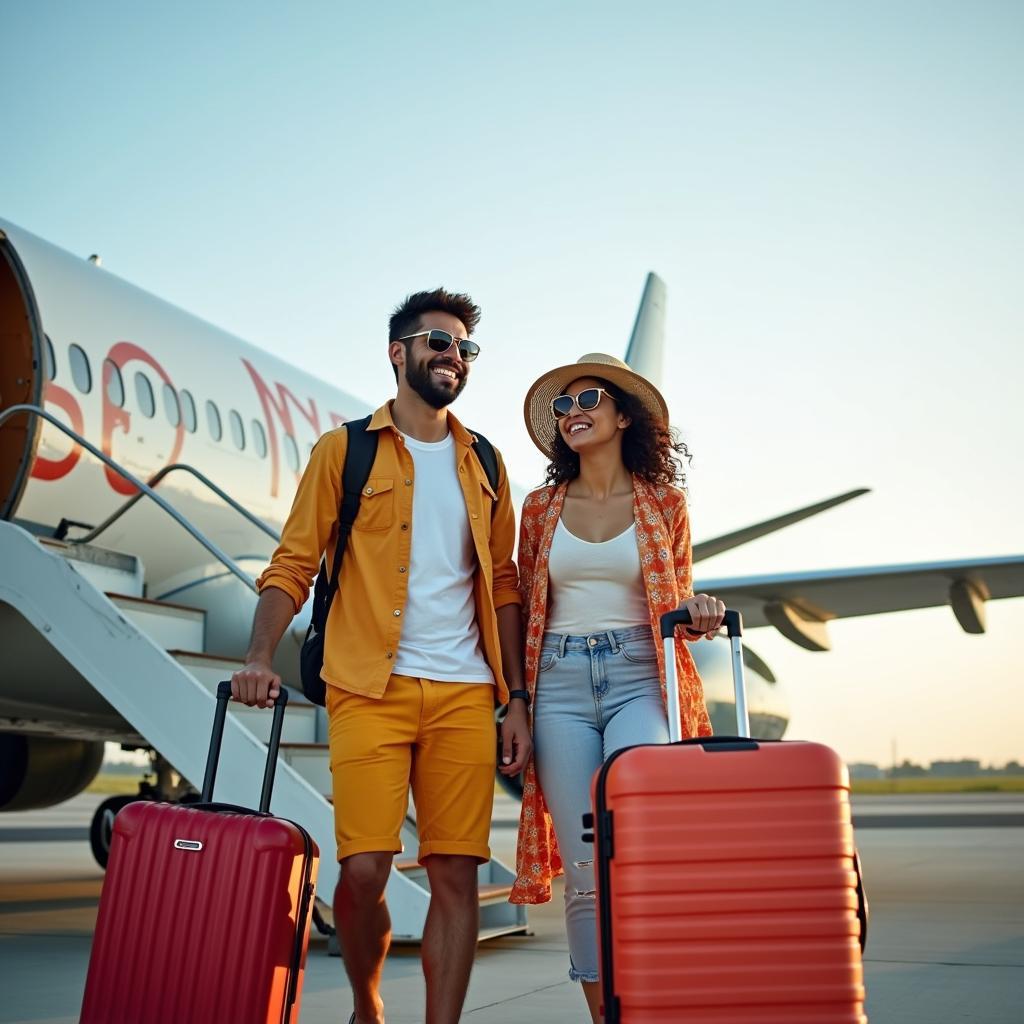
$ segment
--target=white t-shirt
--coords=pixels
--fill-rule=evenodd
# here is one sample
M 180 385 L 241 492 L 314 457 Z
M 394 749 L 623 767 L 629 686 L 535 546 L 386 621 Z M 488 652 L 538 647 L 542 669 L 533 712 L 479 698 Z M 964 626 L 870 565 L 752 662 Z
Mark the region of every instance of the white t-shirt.
M 650 624 L 650 614 L 642 577 L 635 523 L 613 539 L 598 543 L 587 542 L 573 535 L 559 519 L 554 535 L 549 561 L 549 582 L 550 608 L 546 629 L 558 634 L 581 635 L 612 629 L 624 629 Z
M 394 672 L 402 675 L 465 683 L 494 683 L 493 675 L 482 653 L 473 592 L 476 558 L 465 499 L 456 468 L 454 440 L 450 434 L 442 441 L 430 444 L 405 436 L 405 443 L 414 462 L 415 472 L 408 590 Z

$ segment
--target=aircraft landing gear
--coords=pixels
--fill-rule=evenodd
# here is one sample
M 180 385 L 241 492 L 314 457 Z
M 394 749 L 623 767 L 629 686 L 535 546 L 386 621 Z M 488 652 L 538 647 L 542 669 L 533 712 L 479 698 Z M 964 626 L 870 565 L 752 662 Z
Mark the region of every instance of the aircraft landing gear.
M 109 797 L 98 806 L 89 827 L 89 839 L 91 851 L 98 865 L 105 869 L 108 861 L 115 817 L 124 806 L 140 800 L 156 800 L 179 803 L 194 803 L 200 797 L 185 780 L 175 772 L 167 761 L 153 750 L 151 770 L 145 774 L 139 784 L 138 792 L 133 795 L 121 795 Z

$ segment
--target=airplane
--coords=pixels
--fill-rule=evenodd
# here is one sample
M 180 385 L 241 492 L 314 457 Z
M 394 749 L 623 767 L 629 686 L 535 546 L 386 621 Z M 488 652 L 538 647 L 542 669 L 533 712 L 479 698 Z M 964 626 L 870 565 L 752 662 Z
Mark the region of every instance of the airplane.
M 275 546 L 308 453 L 323 432 L 372 410 L 366 402 L 112 275 L 97 260 L 78 257 L 0 219 L 0 527 L 13 523 L 52 550 L 111 573 L 127 557 L 148 600 L 205 611 L 205 651 L 237 660 L 246 650 L 256 597 L 251 586 Z M 166 752 L 125 718 L 62 656 L 47 646 L 45 630 L 27 628 L 19 581 L 0 568 L 0 637 L 6 660 L 0 672 L 0 812 L 48 806 L 80 793 L 98 773 L 107 740 L 153 752 L 158 781 L 141 794 L 187 799 L 193 791 L 176 779 Z M 829 620 L 949 604 L 963 630 L 983 633 L 985 601 L 1024 595 L 1024 556 L 718 579 L 696 578 L 696 588 L 715 594 L 743 613 L 748 628 L 770 626 L 806 650 L 827 651 Z M 627 363 L 657 383 L 663 371 L 666 287 L 653 273 L 646 282 L 626 355 Z M 789 716 L 783 685 L 749 645 L 745 652 L 752 733 L 771 740 L 783 736 Z M 728 651 L 722 645 L 702 644 L 693 647 L 716 732 L 733 732 L 735 708 Z M 693 545 L 695 563 L 809 518 L 865 493 L 863 487 Z M 274 666 L 286 680 L 297 678 L 297 656 L 310 616 L 308 603 L 282 640 Z M 158 498 L 147 501 L 123 471 L 150 485 Z M 92 829 L 97 860 L 105 856 L 98 818 Z

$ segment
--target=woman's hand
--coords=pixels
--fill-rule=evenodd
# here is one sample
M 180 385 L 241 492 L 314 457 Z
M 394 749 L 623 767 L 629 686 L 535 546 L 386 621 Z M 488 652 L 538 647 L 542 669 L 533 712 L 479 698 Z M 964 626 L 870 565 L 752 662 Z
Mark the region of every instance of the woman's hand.
M 688 633 L 692 639 L 699 639 L 703 636 L 710 640 L 714 639 L 723 622 L 726 609 L 724 602 L 706 594 L 698 594 L 683 602 L 681 606 L 690 613 L 692 625 L 685 627 Z

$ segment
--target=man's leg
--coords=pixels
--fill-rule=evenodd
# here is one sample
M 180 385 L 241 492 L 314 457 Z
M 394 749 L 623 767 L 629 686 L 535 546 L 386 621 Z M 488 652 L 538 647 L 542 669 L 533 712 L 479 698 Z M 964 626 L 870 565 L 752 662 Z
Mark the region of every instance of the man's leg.
M 457 1024 L 462 1010 L 477 945 L 479 926 L 479 905 L 477 879 L 478 858 L 467 856 L 436 854 L 427 858 L 425 864 L 431 888 L 430 906 L 425 926 L 422 950 L 423 969 L 426 981 L 426 1024 Z
M 423 721 L 413 760 L 413 790 L 420 841 L 419 860 L 425 865 L 431 885 L 431 902 L 425 929 L 422 957 L 427 989 L 426 1024 L 458 1024 L 477 944 L 480 917 L 476 867 L 490 858 L 489 837 L 496 763 L 496 735 L 493 716 L 493 689 L 490 685 L 426 681 Z
M 385 696 L 377 701 L 327 686 L 327 704 L 336 835 L 341 875 L 334 897 L 335 920 L 345 968 L 351 983 L 358 1024 L 380 1024 L 384 1020 L 379 988 L 383 965 L 390 941 L 390 917 L 383 897 L 394 854 L 401 850 L 400 831 L 407 807 L 412 745 L 418 729 L 421 694 L 419 681 L 396 675 L 391 677 Z
M 384 893 L 393 860 L 393 853 L 357 853 L 341 861 L 341 876 L 334 895 L 334 916 L 345 967 L 353 992 L 356 1024 L 380 1024 L 384 1021 L 382 1000 L 379 995 L 381 976 L 391 937 L 391 920 L 384 897 Z

